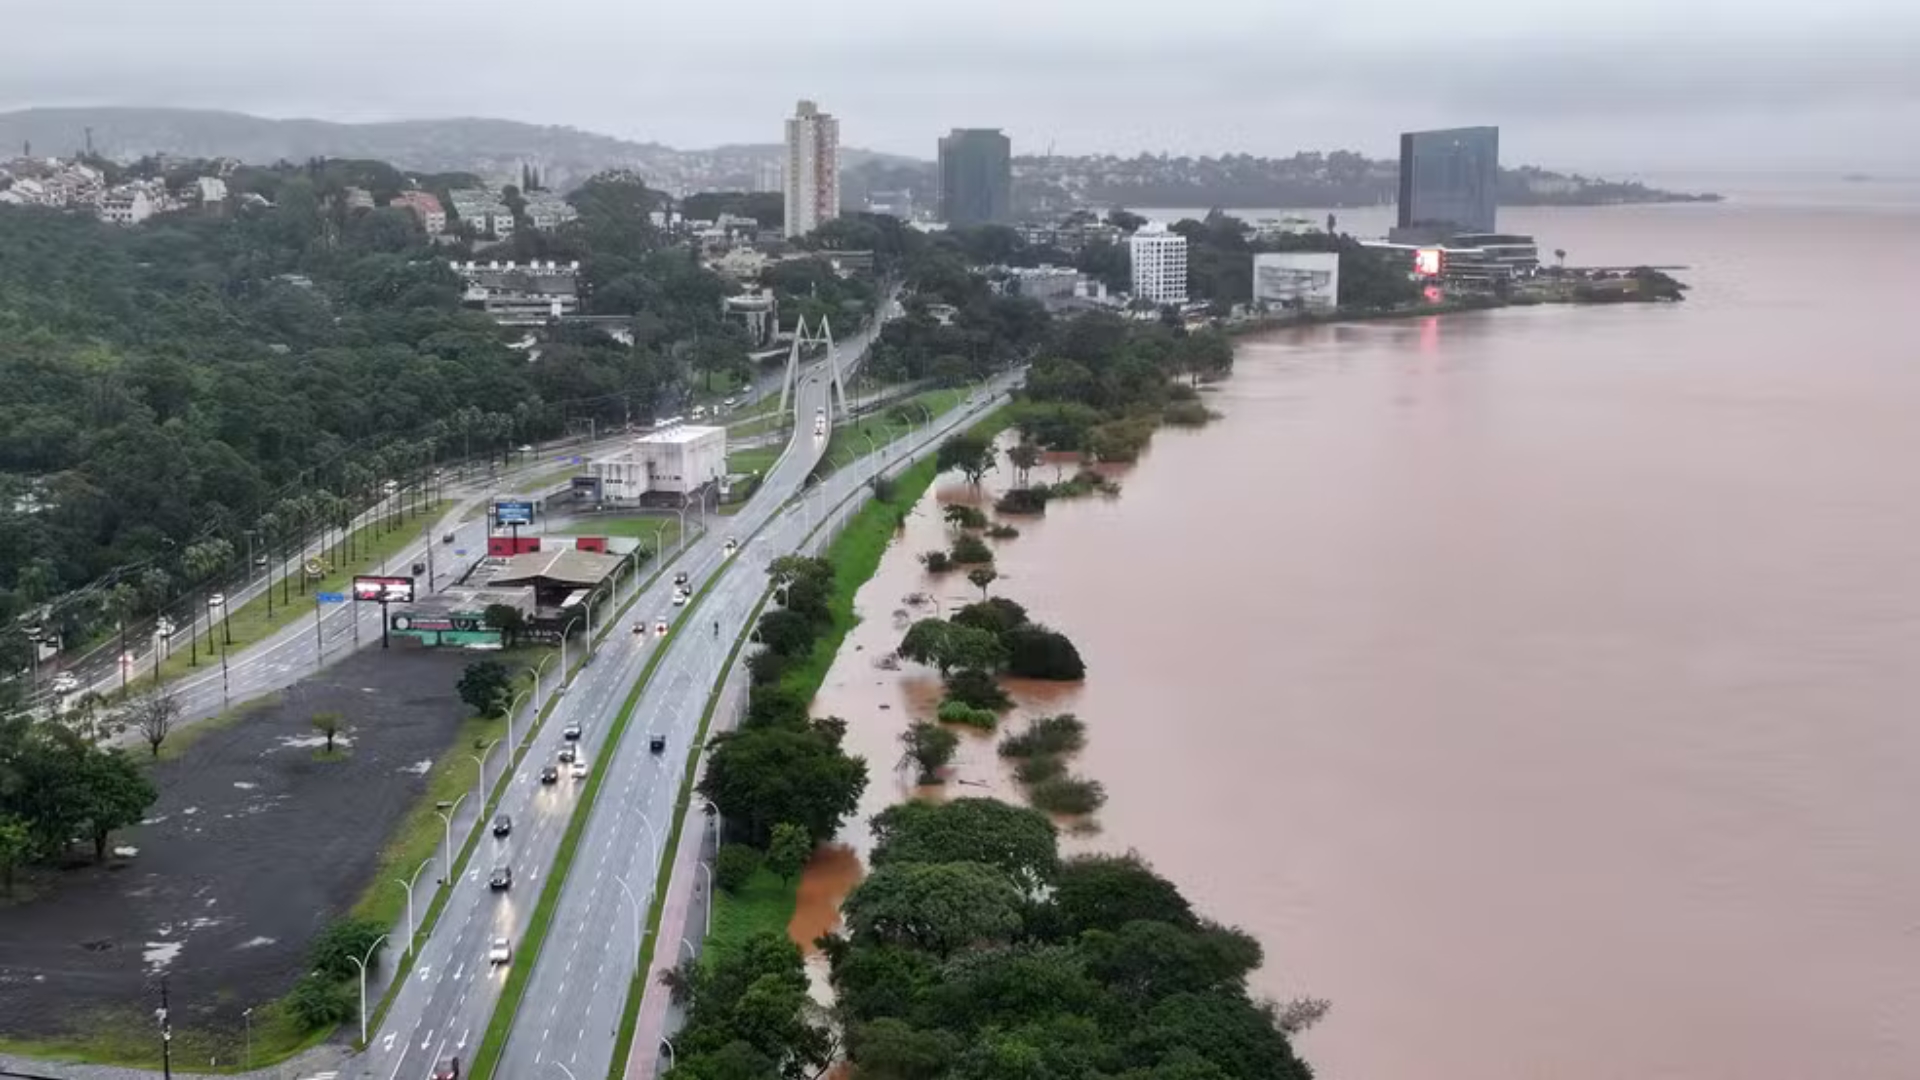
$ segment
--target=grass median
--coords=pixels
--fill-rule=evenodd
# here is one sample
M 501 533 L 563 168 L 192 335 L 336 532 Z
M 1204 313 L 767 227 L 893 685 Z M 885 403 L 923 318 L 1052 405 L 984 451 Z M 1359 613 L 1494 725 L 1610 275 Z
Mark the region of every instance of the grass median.
M 865 418 L 835 427 L 831 434 L 826 452 L 816 470 L 820 476 L 855 462 L 910 435 L 926 422 L 926 409 L 937 417 L 960 405 L 971 391 L 965 388 L 928 390 L 889 404 Z M 910 424 L 909 418 L 919 421 Z
M 348 545 L 331 545 L 328 550 L 354 550 L 354 557 L 339 561 L 325 577 L 307 582 L 304 596 L 294 587 L 283 602 L 280 592 L 284 587 L 276 580 L 271 606 L 264 593 L 233 610 L 224 622 L 200 623 L 193 647 L 185 636 L 179 636 L 158 666 L 161 680 L 174 679 L 193 671 L 219 670 L 220 643 L 229 631 L 232 644 L 225 646 L 231 664 L 234 652 L 257 643 L 304 618 L 313 619 L 316 607 L 315 592 L 348 592 L 353 576 L 375 571 L 426 536 L 424 530 L 452 505 L 447 499 L 430 504 L 415 520 L 392 529 L 373 522 L 355 531 Z M 150 661 L 135 671 L 129 687 L 135 689 L 152 684 L 154 669 Z

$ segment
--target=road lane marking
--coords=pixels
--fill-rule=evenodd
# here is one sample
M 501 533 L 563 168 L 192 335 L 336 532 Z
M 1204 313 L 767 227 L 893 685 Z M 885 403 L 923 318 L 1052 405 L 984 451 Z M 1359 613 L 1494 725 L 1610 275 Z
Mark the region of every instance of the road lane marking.
M 431 1042 L 434 1032 L 430 1029 L 428 1033 L 423 1039 L 420 1045 L 420 1049 L 426 1049 Z

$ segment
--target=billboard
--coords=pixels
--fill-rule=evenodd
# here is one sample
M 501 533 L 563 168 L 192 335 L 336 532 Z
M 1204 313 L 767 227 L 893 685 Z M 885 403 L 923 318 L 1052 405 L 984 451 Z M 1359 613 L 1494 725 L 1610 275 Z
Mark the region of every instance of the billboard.
M 502 501 L 494 503 L 494 513 L 496 524 L 501 527 L 532 524 L 534 515 L 534 503 L 530 501 Z
M 1288 309 L 1328 310 L 1338 306 L 1339 254 L 1332 252 L 1277 252 L 1254 255 L 1252 297 L 1255 302 Z
M 1413 267 L 1415 275 L 1423 277 L 1439 277 L 1444 271 L 1443 249 L 1438 248 L 1421 248 L 1415 251 Z
M 355 576 L 352 584 L 354 600 L 388 603 L 412 603 L 414 599 L 414 581 L 413 577 L 391 576 Z

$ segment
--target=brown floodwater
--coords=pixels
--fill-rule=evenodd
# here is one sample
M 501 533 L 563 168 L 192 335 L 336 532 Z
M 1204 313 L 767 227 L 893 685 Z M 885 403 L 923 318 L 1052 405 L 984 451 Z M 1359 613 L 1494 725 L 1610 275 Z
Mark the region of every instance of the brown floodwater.
M 1016 691 L 1029 713 L 1072 710 L 1088 721 L 1091 744 L 1075 767 L 1105 784 L 1111 801 L 1070 848 L 1137 849 L 1216 918 L 1248 928 L 1267 948 L 1258 991 L 1330 997 L 1334 1011 L 1300 1043 L 1326 1077 L 1605 1080 L 1920 1077 L 1920 560 L 1920 356 L 1906 310 L 1919 285 L 1920 200 L 1865 208 L 1781 198 L 1740 205 L 1506 213 L 1502 224 L 1569 250 L 1569 262 L 1689 263 L 1694 299 L 1674 307 L 1523 310 L 1271 334 L 1242 344 L 1234 375 L 1209 398 L 1225 418 L 1201 431 L 1164 430 L 1114 498 L 1057 503 L 1018 539 L 998 544 L 1001 592 L 1074 637 L 1090 665 L 1084 686 Z M 817 934 L 856 875 L 866 816 L 914 791 L 895 741 L 911 716 L 928 713 L 938 689 L 929 673 L 873 666 L 897 642 L 904 595 L 929 591 L 948 607 L 978 594 L 957 574 L 932 583 L 910 557 L 940 542 L 937 509 L 923 509 L 858 601 L 864 617 L 815 706 L 846 718 L 873 774 L 865 804 L 795 924 Z M 946 792 L 1016 793 L 985 737 L 968 736 Z M 935 498 L 968 497 L 964 484 L 942 483 Z

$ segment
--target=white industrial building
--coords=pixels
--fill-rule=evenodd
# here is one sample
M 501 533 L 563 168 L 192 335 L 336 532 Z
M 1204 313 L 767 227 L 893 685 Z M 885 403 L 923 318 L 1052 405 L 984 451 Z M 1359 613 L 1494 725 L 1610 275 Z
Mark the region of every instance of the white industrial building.
M 1255 304 L 1290 310 L 1326 311 L 1338 307 L 1339 254 L 1334 252 L 1282 252 L 1257 254 L 1253 258 L 1252 299 Z
M 1135 298 L 1147 300 L 1159 305 L 1177 305 L 1186 303 L 1188 282 L 1187 261 L 1187 241 L 1185 237 L 1169 231 L 1164 224 L 1154 222 L 1141 227 L 1129 240 L 1133 294 Z
M 727 432 L 723 427 L 678 425 L 638 438 L 625 449 L 588 462 L 588 475 L 598 489 L 598 502 L 606 506 L 636 506 L 649 501 L 649 496 L 684 496 L 708 484 L 718 484 L 726 475 Z

